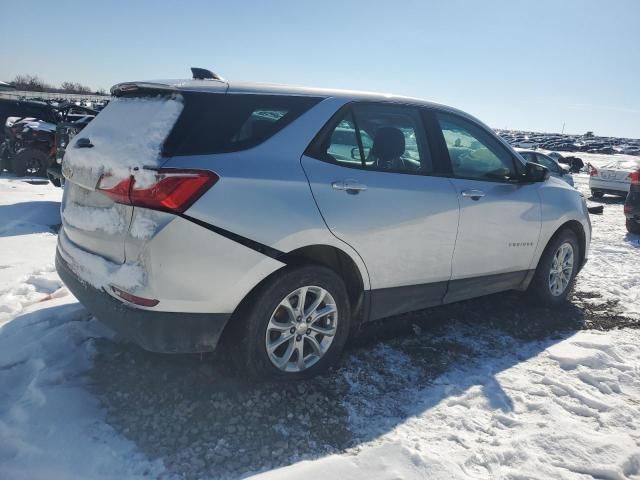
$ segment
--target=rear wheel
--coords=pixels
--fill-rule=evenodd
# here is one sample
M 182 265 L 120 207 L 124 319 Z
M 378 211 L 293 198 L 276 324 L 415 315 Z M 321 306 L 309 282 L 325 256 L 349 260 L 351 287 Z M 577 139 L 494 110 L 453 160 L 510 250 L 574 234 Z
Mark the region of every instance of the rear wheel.
M 599 199 L 603 197 L 604 195 L 604 193 L 600 191 L 592 190 L 591 191 L 591 196 L 595 199 Z
M 350 309 L 345 287 L 341 278 L 332 270 L 319 266 L 290 267 L 278 273 L 254 295 L 245 311 L 238 312 L 234 321 L 238 323 L 229 341 L 233 343 L 228 346 L 234 357 L 236 365 L 244 372 L 258 379 L 267 378 L 293 380 L 312 377 L 326 370 L 337 362 L 347 339 L 350 323 Z
M 580 247 L 576 236 L 573 231 L 566 229 L 561 231 L 550 241 L 541 257 L 533 279 L 528 289 L 530 296 L 538 302 L 548 305 L 557 305 L 566 301 L 573 288 L 578 270 L 581 257 Z
M 13 173 L 17 176 L 27 176 L 46 177 L 46 171 L 49 163 L 49 159 L 46 153 L 40 150 L 32 148 L 28 148 L 18 152 L 12 159 L 11 161 Z
M 627 218 L 626 221 L 626 227 L 628 232 L 634 234 L 640 234 L 640 223 L 633 219 Z

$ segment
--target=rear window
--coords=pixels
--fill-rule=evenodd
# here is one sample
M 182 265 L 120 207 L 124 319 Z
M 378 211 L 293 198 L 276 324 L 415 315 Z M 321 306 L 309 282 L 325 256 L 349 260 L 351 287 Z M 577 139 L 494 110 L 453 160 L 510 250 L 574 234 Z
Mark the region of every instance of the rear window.
M 315 97 L 245 94 L 224 94 L 184 92 L 184 109 L 164 145 L 163 155 L 168 156 L 211 154 L 237 151 L 254 147 L 272 136 L 320 101 L 322 99 Z

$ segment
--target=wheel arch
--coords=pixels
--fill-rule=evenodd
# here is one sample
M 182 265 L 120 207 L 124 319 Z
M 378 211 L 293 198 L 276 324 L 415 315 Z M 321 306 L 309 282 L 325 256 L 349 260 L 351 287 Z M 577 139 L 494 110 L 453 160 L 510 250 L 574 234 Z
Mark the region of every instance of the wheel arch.
M 251 290 L 243 299 L 234 311 L 228 324 L 223 333 L 223 337 L 230 335 L 238 325 L 237 317 L 243 315 L 251 305 L 255 297 L 262 288 L 271 281 L 273 277 L 284 269 L 292 266 L 311 265 L 318 265 L 326 267 L 332 270 L 342 278 L 346 287 L 352 314 L 352 330 L 358 327 L 368 310 L 368 298 L 365 294 L 366 280 L 356 262 L 344 251 L 332 245 L 317 244 L 302 247 L 291 251 L 277 259 L 285 265 L 264 278 L 256 285 Z
M 547 241 L 544 249 L 538 259 L 538 263 L 551 243 L 562 231 L 567 230 L 572 231 L 576 236 L 580 247 L 579 268 L 580 270 L 583 266 L 586 253 L 586 236 L 583 225 L 578 220 L 569 220 L 559 226 Z
M 317 264 L 329 268 L 339 275 L 344 281 L 349 299 L 353 317 L 356 324 L 361 320 L 365 311 L 365 280 L 356 262 L 344 251 L 334 246 L 318 244 L 302 247 L 292 251 L 286 254 L 282 261 L 288 265 L 294 265 Z

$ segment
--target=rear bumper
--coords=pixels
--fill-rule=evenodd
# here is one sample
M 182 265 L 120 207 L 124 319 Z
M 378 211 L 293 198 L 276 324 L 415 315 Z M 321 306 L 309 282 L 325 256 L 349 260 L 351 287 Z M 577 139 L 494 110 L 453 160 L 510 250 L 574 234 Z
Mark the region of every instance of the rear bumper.
M 70 268 L 57 251 L 56 256 L 56 269 L 63 282 L 79 301 L 103 323 L 128 340 L 149 351 L 164 353 L 196 353 L 214 350 L 229 319 L 232 314 L 158 312 L 133 308 L 124 304 L 105 292 L 97 289 L 82 281 Z
M 591 191 L 601 192 L 605 194 L 615 195 L 620 196 L 626 196 L 628 193 L 628 191 L 622 190 L 618 190 L 609 188 L 591 187 Z

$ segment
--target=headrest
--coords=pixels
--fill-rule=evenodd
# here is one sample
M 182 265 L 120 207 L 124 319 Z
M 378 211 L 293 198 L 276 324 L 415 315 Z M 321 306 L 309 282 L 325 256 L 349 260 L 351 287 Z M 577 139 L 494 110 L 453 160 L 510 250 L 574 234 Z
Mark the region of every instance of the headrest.
M 400 129 L 393 127 L 383 127 L 378 129 L 375 135 L 371 153 L 378 158 L 385 159 L 401 157 L 405 152 L 405 137 Z

